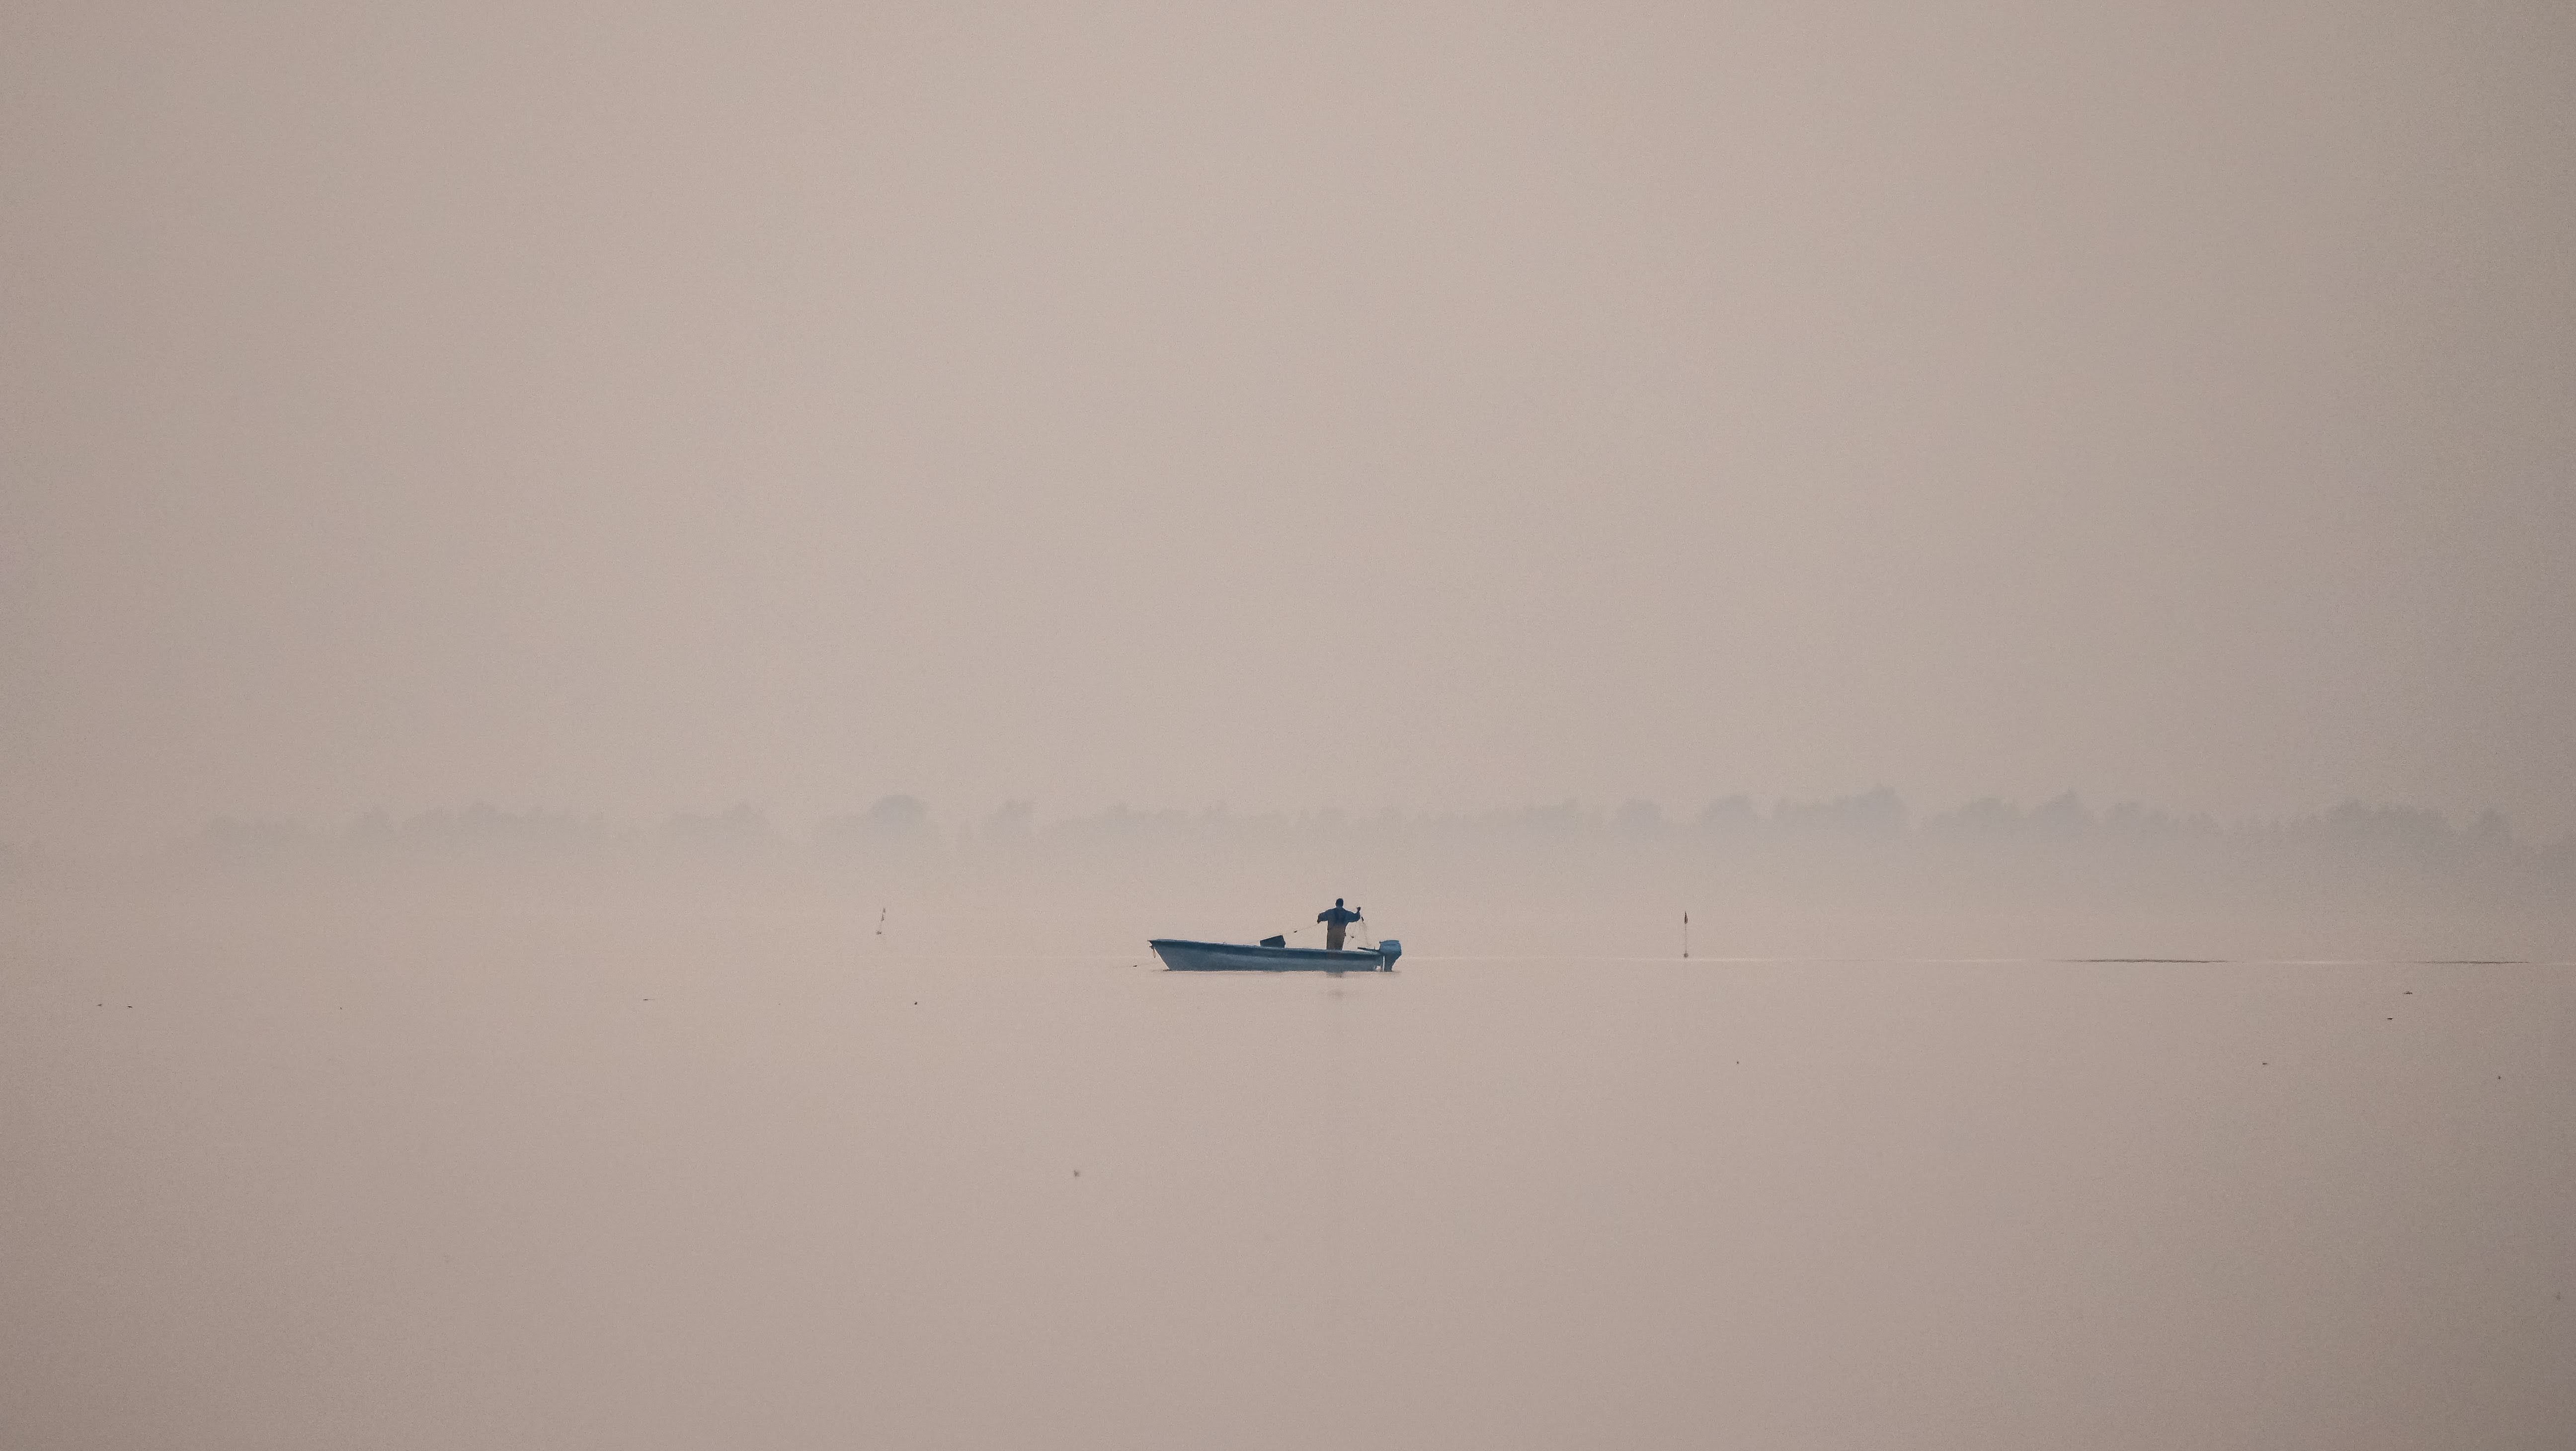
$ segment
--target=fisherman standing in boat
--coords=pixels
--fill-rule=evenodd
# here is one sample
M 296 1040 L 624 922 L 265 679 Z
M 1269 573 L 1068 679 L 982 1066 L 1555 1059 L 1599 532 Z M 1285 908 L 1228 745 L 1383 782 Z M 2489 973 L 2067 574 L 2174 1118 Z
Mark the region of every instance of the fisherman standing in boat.
M 1326 924 L 1326 950 L 1338 951 L 1342 949 L 1346 930 L 1349 923 L 1361 920 L 1361 914 L 1344 906 L 1343 899 L 1337 898 L 1333 908 L 1319 914 L 1317 921 Z

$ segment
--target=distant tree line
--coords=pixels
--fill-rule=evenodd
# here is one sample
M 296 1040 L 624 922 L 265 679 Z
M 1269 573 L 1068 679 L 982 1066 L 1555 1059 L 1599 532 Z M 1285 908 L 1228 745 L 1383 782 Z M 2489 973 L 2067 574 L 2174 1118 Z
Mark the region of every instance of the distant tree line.
M 1013 802 L 976 820 L 942 824 L 926 801 L 899 793 L 791 832 L 753 804 L 674 813 L 656 825 L 618 824 L 600 816 L 477 805 L 398 816 L 377 809 L 331 831 L 288 820 L 220 818 L 171 853 L 179 861 L 271 862 L 509 857 L 798 863 L 982 880 L 1053 877 L 1071 885 L 1145 871 L 1196 875 L 1367 872 L 1432 886 L 1447 882 L 1560 883 L 1593 891 L 1710 881 L 1783 892 L 1971 893 L 2010 889 L 2199 897 L 2433 893 L 2445 902 L 2563 899 L 2576 884 L 2576 838 L 2527 845 L 2492 811 L 2458 825 L 2435 810 L 2351 802 L 2304 816 L 2226 821 L 2125 803 L 2097 811 L 2069 792 L 2029 807 L 1989 797 L 1923 817 L 1886 787 L 1838 798 L 1762 803 L 1729 795 L 1678 818 L 1641 799 L 1606 808 L 1572 801 L 1464 813 L 1141 811 L 1122 806 L 1043 821 L 1029 802 Z M 0 854 L 0 868 L 23 869 L 29 853 Z

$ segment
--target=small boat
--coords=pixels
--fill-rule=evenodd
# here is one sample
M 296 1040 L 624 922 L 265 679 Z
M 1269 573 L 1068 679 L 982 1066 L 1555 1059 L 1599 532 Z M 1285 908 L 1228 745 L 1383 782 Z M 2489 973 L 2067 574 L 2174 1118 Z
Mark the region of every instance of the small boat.
M 1171 939 L 1152 939 L 1148 944 L 1171 971 L 1323 971 L 1337 973 L 1352 971 L 1391 971 L 1403 948 L 1395 939 L 1382 940 L 1375 948 L 1341 949 L 1287 947 L 1282 939 L 1273 938 L 1256 945 L 1228 944 Z

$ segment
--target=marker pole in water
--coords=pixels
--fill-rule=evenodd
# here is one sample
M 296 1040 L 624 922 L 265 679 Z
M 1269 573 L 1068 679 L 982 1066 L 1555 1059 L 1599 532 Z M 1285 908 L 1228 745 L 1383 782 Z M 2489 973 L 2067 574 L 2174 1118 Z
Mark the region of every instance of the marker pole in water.
M 1690 957 L 1689 946 L 1689 918 L 1686 910 L 1682 916 L 1682 957 L 1686 960 Z

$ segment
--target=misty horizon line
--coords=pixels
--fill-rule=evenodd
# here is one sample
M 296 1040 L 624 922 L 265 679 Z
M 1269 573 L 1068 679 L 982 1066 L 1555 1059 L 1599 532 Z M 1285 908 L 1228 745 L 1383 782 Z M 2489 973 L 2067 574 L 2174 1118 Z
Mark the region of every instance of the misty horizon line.
M 922 797 L 893 792 L 858 810 L 806 815 L 800 823 L 775 819 L 768 804 L 746 800 L 709 810 L 676 808 L 655 819 L 534 806 L 513 809 L 483 799 L 400 814 L 379 805 L 350 814 L 336 828 L 294 815 L 215 815 L 194 831 L 167 839 L 144 852 L 467 841 L 574 844 L 662 840 L 707 845 L 958 847 L 1044 838 L 1085 838 L 1218 828 L 1253 836 L 1393 828 L 1487 835 L 1595 836 L 1607 839 L 1746 835 L 1991 837 L 2087 835 L 2232 838 L 2305 834 L 2402 843 L 2480 845 L 2576 855 L 2576 831 L 2545 841 L 2519 841 L 2506 814 L 2491 807 L 2457 822 L 2439 809 L 2350 797 L 2325 809 L 2284 815 L 2178 812 L 2132 800 L 2094 809 L 2072 788 L 2026 808 L 2017 799 L 1988 794 L 1943 810 L 1919 814 L 1894 788 L 1879 786 L 1863 792 L 1820 798 L 1735 793 L 1710 799 L 1696 811 L 1668 815 L 1661 803 L 1633 796 L 1614 806 L 1570 796 L 1550 803 L 1449 811 L 1335 807 L 1239 812 L 1226 805 L 1139 809 L 1121 801 L 1091 812 L 1039 818 L 1034 801 L 1014 800 L 983 814 L 943 817 Z M 36 857 L 131 854 L 54 851 L 40 838 L 0 837 L 0 855 Z

